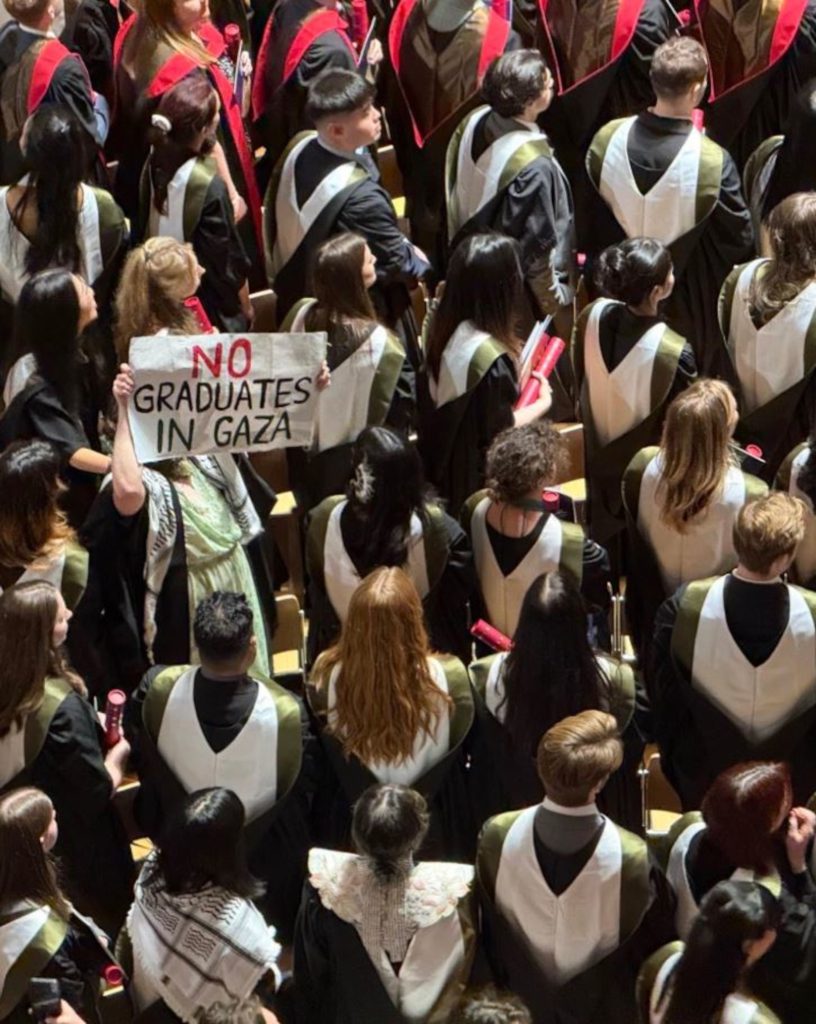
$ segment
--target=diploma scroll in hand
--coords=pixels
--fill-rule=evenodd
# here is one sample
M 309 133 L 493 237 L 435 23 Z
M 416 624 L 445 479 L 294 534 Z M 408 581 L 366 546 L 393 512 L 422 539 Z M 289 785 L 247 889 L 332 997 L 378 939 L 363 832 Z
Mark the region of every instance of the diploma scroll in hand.
M 540 374 L 546 379 L 550 377 L 566 347 L 564 341 L 558 337 L 553 338 L 546 334 L 542 334 L 536 346 L 531 362 L 530 370 L 514 408 L 518 410 L 525 408 L 537 401 L 540 394 L 541 385 L 539 380 L 531 375 L 533 371 Z
M 484 620 L 480 619 L 474 623 L 470 630 L 471 635 L 497 651 L 505 652 L 510 650 L 512 646 L 512 642 L 510 638 Z

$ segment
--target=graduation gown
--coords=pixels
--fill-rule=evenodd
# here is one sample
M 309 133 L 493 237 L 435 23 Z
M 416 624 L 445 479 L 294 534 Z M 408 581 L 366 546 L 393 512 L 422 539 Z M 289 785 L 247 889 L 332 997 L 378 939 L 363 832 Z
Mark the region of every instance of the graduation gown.
M 120 24 L 120 14 L 118 8 L 111 0 L 67 0 L 65 7 L 66 24 L 59 40 L 72 52 L 80 56 L 86 68 L 93 89 L 105 97 L 111 106 L 113 102 L 113 43 Z
M 710 85 L 706 116 L 706 131 L 742 166 L 759 144 L 770 136 L 785 131 L 793 101 L 800 88 L 816 75 L 816 4 L 811 0 L 777 0 L 771 3 L 753 0 L 738 4 L 722 0 L 694 0 L 701 41 L 706 48 L 710 67 Z
M 309 83 L 322 71 L 330 67 L 357 71 L 357 58 L 346 21 L 337 10 L 328 8 L 314 0 L 278 0 L 266 22 L 254 69 L 252 88 L 252 114 L 255 125 L 267 148 L 267 156 L 273 166 L 292 137 L 310 126 L 305 114 L 306 95 Z
M 506 712 L 503 675 L 507 654 L 499 653 L 472 662 L 469 671 L 477 698 L 477 715 L 486 743 L 487 764 L 474 763 L 473 770 L 484 773 L 485 786 L 493 789 L 493 804 L 489 813 L 499 813 L 500 809 L 518 809 L 540 801 L 544 794 L 534 760 L 514 746 L 504 728 Z M 596 657 L 602 672 L 609 682 L 610 702 L 609 710 L 617 719 L 624 745 L 624 763 L 611 777 L 597 799 L 600 809 L 623 827 L 637 834 L 642 833 L 642 800 L 638 770 L 644 745 L 636 720 L 637 706 L 642 700 L 632 666 L 599 652 Z M 553 724 L 542 726 L 542 734 Z
M 637 933 L 655 899 L 652 887 L 650 862 L 645 842 L 605 819 L 596 845 L 588 852 L 578 851 L 585 863 L 567 889 L 556 896 L 541 873 L 534 842 L 534 823 L 538 806 L 499 815 L 486 823 L 480 838 L 476 867 L 486 947 L 498 983 L 518 994 L 531 1011 L 534 1024 L 590 1024 L 602 1020 L 611 1024 L 629 1024 L 634 1018 L 635 985 Z
M 744 194 L 751 212 L 756 239 L 759 239 L 761 225 L 766 216 L 765 206 L 780 150 L 785 140 L 784 135 L 774 135 L 762 142 L 748 158 L 743 173 Z
M 145 239 L 158 236 L 171 237 L 181 242 L 190 243 L 204 272 L 197 294 L 210 320 L 221 331 L 239 333 L 247 329 L 247 319 L 242 309 L 239 292 L 246 282 L 250 269 L 249 261 L 235 222 L 226 186 L 218 175 L 214 160 L 210 157 L 193 157 L 179 167 L 168 187 L 166 213 L 159 213 L 153 202 L 149 159 L 142 174 L 138 237 Z
M 15 21 L 8 21 L 0 31 L 0 121 L 2 125 L 2 137 L 0 141 L 0 183 L 9 184 L 17 181 L 24 171 L 24 163 L 20 147 L 20 137 L 25 120 L 42 104 L 59 104 L 67 107 L 73 112 L 88 135 L 89 152 L 98 146 L 98 132 L 94 112 L 92 91 L 87 72 L 80 58 L 72 53 L 57 39 L 29 31 Z
M 660 0 L 539 0 L 541 48 L 555 79 L 555 97 L 541 120 L 553 140 L 560 159 L 575 192 L 579 246 L 583 249 L 591 237 L 593 225 L 584 206 L 589 190 L 583 167 L 585 154 L 594 134 L 609 120 L 634 114 L 647 107 L 654 99 L 648 72 L 652 54 L 676 29 L 671 10 Z
M 660 117 L 648 111 L 637 116 L 607 123 L 594 137 L 586 159 L 587 172 L 597 194 L 589 251 L 594 253 L 627 237 L 652 236 L 670 249 L 677 283 L 663 310 L 669 325 L 691 343 L 698 364 L 707 374 L 718 368 L 713 360 L 717 355 L 717 291 L 733 265 L 752 257 L 754 240 L 750 215 L 743 199 L 739 177 L 729 154 L 684 119 Z
M 431 824 L 420 855 L 443 860 L 472 860 L 479 823 L 475 818 L 466 768 L 467 743 L 474 721 L 474 700 L 466 668 L 458 659 L 441 655 L 428 658 L 434 684 L 451 698 L 452 708 L 438 719 L 433 734 L 424 733 L 416 738 L 412 755 L 403 762 L 367 765 L 353 755 L 345 755 L 340 739 L 325 726 L 332 723 L 336 679 L 339 672 L 337 665 L 323 688 L 311 686 L 308 692 L 309 704 L 318 728 L 321 745 L 326 755 L 329 771 L 316 796 L 314 817 L 316 838 L 327 845 L 349 849 L 352 805 L 367 787 L 378 783 L 397 782 L 415 789 L 425 797 L 431 810 Z
M 483 490 L 471 496 L 464 506 L 462 517 L 463 524 L 470 537 L 483 606 L 489 623 L 507 636 L 511 636 L 515 633 L 524 597 L 533 581 L 543 573 L 559 570 L 570 571 L 580 585 L 583 576 L 584 534 L 580 525 L 563 521 L 556 516 L 543 514 L 544 524 L 533 546 L 510 574 L 503 573 L 491 543 L 486 517 L 491 504 L 488 492 Z
M 195 699 L 196 667 L 186 666 L 151 669 L 140 687 L 132 721 L 138 733 L 139 772 L 142 786 L 137 799 L 137 817 L 149 836 L 158 837 L 166 820 L 191 792 L 214 785 L 230 789 L 242 800 L 246 815 L 245 831 L 250 868 L 268 886 L 260 904 L 285 940 L 292 935 L 310 839 L 309 820 L 311 782 L 306 758 L 310 742 L 305 712 L 297 698 L 271 679 L 252 679 L 257 693 L 247 719 L 234 729 L 225 722 L 222 727 L 235 735 L 218 751 L 210 745 L 204 726 L 213 732 L 219 725 L 201 721 Z
M 684 947 L 683 942 L 674 942 L 663 947 L 654 953 L 643 966 L 638 977 L 638 1003 L 642 1021 L 646 1024 L 662 1024 L 667 1003 L 662 1000 L 666 986 L 671 984 L 672 976 L 679 963 Z M 781 1024 L 779 1018 L 765 1005 L 743 992 L 733 992 L 727 996 L 716 1024 Z
M 134 40 L 139 41 L 136 20 L 136 14 L 122 24 L 115 45 L 115 68 L 118 104 L 112 143 L 119 157 L 116 181 L 116 195 L 128 215 L 135 218 L 138 210 L 139 177 L 148 154 L 148 133 L 151 115 L 155 110 L 162 95 L 188 75 L 202 68 L 221 99 L 221 110 L 218 137 L 224 149 L 235 186 L 246 202 L 248 211 L 237 228 L 250 259 L 252 288 L 257 290 L 266 286 L 262 256 L 261 203 L 255 176 L 253 155 L 247 140 L 239 106 L 233 92 L 233 84 L 219 63 L 225 55 L 224 37 L 212 23 L 203 23 L 197 35 L 214 61 L 205 67 L 163 42 L 156 42 L 147 31 L 141 38 L 140 52 L 134 53 Z
M 571 188 L 544 134 L 532 126 L 504 117 L 483 105 L 466 115 L 455 131 L 447 148 L 445 188 L 450 251 L 468 234 L 493 230 L 517 239 L 520 245 L 527 303 L 524 327 L 528 333 L 535 321 L 554 314 L 571 303 L 574 293 L 575 239 Z
M 809 435 L 816 394 L 813 372 L 816 367 L 816 282 L 810 283 L 768 322 L 757 328 L 750 315 L 749 306 L 751 282 L 757 274 L 762 274 L 770 261 L 760 259 L 734 269 L 724 284 L 720 298 L 720 324 L 725 346 L 739 395 L 740 417 L 736 435 L 742 444 L 755 443 L 762 449 L 766 465 L 763 473 L 770 482 L 787 451 Z
M 390 963 L 385 951 L 366 948 L 360 931 L 365 899 L 372 894 L 369 870 L 358 855 L 314 848 L 309 857 L 310 878 L 304 889 L 294 951 L 295 982 L 300 1024 L 351 1024 L 361 1020 L 385 1024 L 443 1024 L 465 988 L 476 949 L 476 909 L 472 893 L 473 869 L 470 865 L 424 862 L 412 868 L 406 895 L 406 913 L 419 926 L 397 971 Z
M 437 505 L 427 505 L 425 524 L 415 513 L 411 519 L 407 562 L 402 568 L 410 575 L 422 600 L 431 644 L 434 649 L 469 659 L 470 639 L 466 605 L 473 587 L 471 552 L 466 537 L 460 526 Z M 310 627 L 308 641 L 310 663 L 337 639 L 352 595 L 362 578 L 346 546 L 342 519 L 348 501 L 336 495 L 326 499 L 311 513 L 307 527 L 306 558 L 311 600 Z
M 465 320 L 450 338 L 442 355 L 439 381 L 435 380 L 427 368 L 421 372 L 418 381 L 419 447 L 423 459 L 427 476 L 454 515 L 458 515 L 466 500 L 484 485 L 484 469 L 487 450 L 498 433 L 513 425 L 513 407 L 519 395 L 515 362 L 505 346 Z
M 50 978 L 58 980 L 61 998 L 87 1019 L 93 1019 L 98 1013 L 97 1001 L 100 973 L 113 959 L 107 945 L 107 938 L 93 922 L 72 908 L 67 920 L 46 905 L 30 900 L 23 900 L 0 911 L 0 1019 L 11 1024 L 24 1024 L 31 1019 L 28 996 L 29 981 L 33 978 Z
M 389 328 L 397 330 L 409 351 L 416 341 L 416 328 L 410 308 L 409 287 L 428 270 L 398 226 L 391 199 L 379 183 L 379 173 L 368 153 L 341 154 L 322 145 L 314 132 L 302 132 L 290 142 L 275 168 L 266 194 L 264 230 L 268 273 L 278 297 L 278 314 L 282 319 L 298 299 L 308 294 L 308 277 L 314 252 L 325 240 L 345 231 L 357 232 L 363 236 L 377 259 L 377 281 L 371 292 L 379 319 Z
M 619 363 L 610 370 L 605 360 L 601 343 L 606 321 L 626 313 L 621 304 L 608 299 L 598 299 L 583 311 L 576 325 L 572 344 L 576 381 L 579 387 L 580 406 L 584 428 L 589 532 L 594 539 L 604 544 L 622 530 L 625 524 L 620 482 L 631 457 L 642 447 L 659 439 L 666 408 L 676 393 L 691 381 L 688 371 L 690 361 L 686 355 L 684 368 L 681 364 L 686 346 L 684 340 L 661 321 L 644 318 L 644 332 Z
M 788 585 L 789 608 L 787 625 L 769 657 L 754 667 L 735 639 L 725 617 L 724 586 L 728 576 L 689 583 L 658 611 L 647 679 L 654 715 L 654 727 L 665 773 L 680 796 L 684 808 L 695 808 L 719 772 L 737 763 L 755 760 L 786 760 L 792 767 L 795 799 L 802 800 L 816 788 L 816 763 L 813 734 L 816 718 L 816 600 L 811 592 Z
M 508 5 L 499 0 L 491 4 L 474 0 L 470 13 L 458 27 L 449 32 L 434 31 L 429 24 L 423 0 L 399 0 L 389 25 L 388 46 L 391 68 L 388 110 L 390 126 L 406 189 L 406 212 L 411 222 L 412 238 L 434 261 L 444 259 L 445 155 L 448 143 L 462 115 L 476 103 L 482 78 L 492 61 L 506 51 L 518 48 L 519 42 L 508 18 Z
M 366 426 L 385 426 L 406 433 L 415 413 L 414 376 L 401 343 L 393 333 L 381 325 L 373 325 L 369 335 L 351 355 L 337 363 L 332 357 L 332 331 L 329 332 L 328 361 L 332 376 L 332 387 L 320 393 L 317 401 L 312 449 L 289 454 L 290 479 L 298 496 L 298 504 L 310 510 L 327 497 L 344 492 L 350 476 L 353 444 Z M 316 305 L 316 299 L 304 298 L 291 309 L 281 326 L 281 331 L 296 332 L 305 331 L 309 311 Z
M 767 493 L 767 484 L 734 465 L 728 467 L 721 489 L 702 515 L 687 525 L 685 532 L 680 533 L 662 520 L 658 494 L 662 479 L 662 458 L 659 447 L 642 448 L 630 462 L 623 479 L 623 500 L 633 568 L 627 579 L 626 603 L 627 619 L 643 664 L 657 608 L 681 585 L 709 575 L 726 573 L 735 567 L 738 560 L 733 546 L 732 531 L 740 510 L 745 503 Z
M 90 704 L 60 678 L 45 680 L 45 695 L 41 706 L 26 718 L 21 729 L 13 729 L 0 740 L 0 790 L 7 791 L 26 785 L 42 789 L 52 801 L 60 822 L 60 834 L 54 851 L 61 864 L 61 885 L 74 903 L 113 935 L 119 929 L 130 901 L 133 875 L 130 853 L 120 819 L 111 801 L 113 793 L 111 780 L 104 765 L 102 729 Z
M 816 589 L 816 522 L 812 499 L 799 487 L 799 476 L 808 460 L 811 448 L 807 442 L 802 442 L 793 449 L 782 462 L 774 488 L 785 490 L 802 500 L 806 507 L 806 535 L 797 547 L 793 568 L 796 582 L 812 590 Z

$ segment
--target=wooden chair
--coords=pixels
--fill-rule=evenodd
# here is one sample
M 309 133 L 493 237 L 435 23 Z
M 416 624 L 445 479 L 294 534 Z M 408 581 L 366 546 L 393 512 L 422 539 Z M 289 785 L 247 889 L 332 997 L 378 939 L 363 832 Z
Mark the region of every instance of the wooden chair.
M 275 598 L 277 617 L 277 626 L 273 639 L 271 653 L 273 670 L 276 680 L 296 692 L 301 693 L 303 689 L 306 660 L 306 630 L 305 617 L 298 600 L 293 594 L 278 594 Z
M 405 190 L 402 175 L 396 157 L 394 145 L 385 145 L 378 148 L 377 157 L 380 174 L 380 183 L 393 199 L 402 198 L 405 194 Z
M 563 482 L 570 481 L 581 478 L 585 475 L 584 460 L 584 429 L 582 423 L 555 423 L 554 426 L 566 443 L 567 456 L 554 483 L 559 484 Z
M 253 326 L 253 333 L 274 332 L 277 328 L 277 297 L 272 288 L 250 294 L 250 298 L 255 314 Z
M 640 771 L 643 813 L 643 823 L 647 836 L 651 838 L 658 838 L 666 835 L 673 824 L 682 814 L 680 799 L 666 778 L 662 771 L 660 754 L 653 745 L 649 745 L 644 752 L 643 762 Z

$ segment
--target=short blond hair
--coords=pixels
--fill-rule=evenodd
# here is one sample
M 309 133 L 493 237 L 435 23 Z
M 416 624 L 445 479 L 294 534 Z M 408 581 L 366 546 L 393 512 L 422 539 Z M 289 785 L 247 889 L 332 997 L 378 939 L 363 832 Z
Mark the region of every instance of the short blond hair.
M 801 500 L 785 492 L 775 492 L 750 502 L 743 506 L 733 527 L 733 543 L 740 564 L 750 571 L 760 573 L 767 573 L 778 558 L 792 555 L 805 535 L 805 506 Z
M 3 5 L 10 16 L 24 25 L 32 25 L 38 23 L 50 5 L 51 0 L 3 0 Z
M 562 806 L 579 806 L 588 802 L 591 791 L 621 766 L 623 758 L 623 748 L 616 719 L 610 714 L 597 710 L 588 710 L 564 719 L 549 729 L 541 739 L 537 752 L 538 773 L 547 795 Z

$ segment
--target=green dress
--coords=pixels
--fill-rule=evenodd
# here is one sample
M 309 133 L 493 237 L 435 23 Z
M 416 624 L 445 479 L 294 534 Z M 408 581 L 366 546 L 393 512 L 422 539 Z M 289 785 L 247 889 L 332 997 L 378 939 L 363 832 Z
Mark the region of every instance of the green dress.
M 245 594 L 253 610 L 257 651 L 256 658 L 249 672 L 269 676 L 270 666 L 263 615 L 249 561 L 241 543 L 241 532 L 224 499 L 194 464 L 189 462 L 190 481 L 201 500 L 196 502 L 183 488 L 177 488 L 181 507 L 185 539 L 191 631 L 190 643 L 191 661 L 196 664 L 199 660 L 192 633 L 194 610 L 201 601 L 215 591 L 230 591 Z

